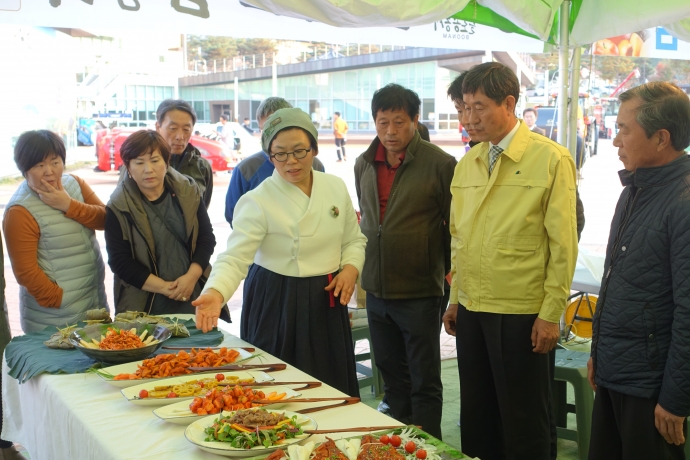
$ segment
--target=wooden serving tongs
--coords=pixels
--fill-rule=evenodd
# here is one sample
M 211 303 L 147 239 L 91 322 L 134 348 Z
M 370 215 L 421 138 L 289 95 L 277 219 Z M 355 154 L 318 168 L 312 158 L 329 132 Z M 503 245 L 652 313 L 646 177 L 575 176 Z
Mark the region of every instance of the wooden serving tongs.
M 328 405 L 308 408 L 296 411 L 295 413 L 306 414 L 337 407 L 341 407 L 351 405 L 360 402 L 360 397 L 327 397 L 325 398 L 299 398 L 276 400 L 265 400 L 267 399 L 254 400 L 251 402 L 258 404 L 264 405 L 279 404 L 306 403 L 328 401 L 340 401 L 340 403 Z

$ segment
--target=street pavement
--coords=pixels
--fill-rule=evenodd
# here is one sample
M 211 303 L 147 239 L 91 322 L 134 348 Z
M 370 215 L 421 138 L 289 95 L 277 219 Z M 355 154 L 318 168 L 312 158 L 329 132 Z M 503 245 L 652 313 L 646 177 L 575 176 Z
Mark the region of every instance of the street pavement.
M 579 188 L 585 210 L 586 222 L 580 245 L 596 252 L 605 252 L 610 224 L 618 197 L 622 189 L 617 173 L 622 167 L 610 140 L 600 140 L 598 155 L 588 159 L 583 168 Z M 327 172 L 341 177 L 345 182 L 357 208 L 354 180 L 354 166 L 356 158 L 368 147 L 369 140 L 361 136 L 350 139 L 347 147 L 348 161 L 336 162 L 337 158 L 334 145 L 326 138 L 321 143 L 318 157 L 324 164 Z M 217 242 L 212 262 L 218 254 L 226 249 L 226 241 L 232 230 L 224 217 L 225 198 L 231 174 L 219 172 L 214 179 L 214 190 L 209 212 Z M 116 185 L 118 176 L 116 172 L 95 173 L 91 168 L 69 171 L 85 180 L 105 204 Z M 13 335 L 23 334 L 19 323 L 18 298 L 19 288 L 12 272 L 6 248 L 4 248 L 4 269 L 7 286 L 6 293 L 10 323 Z M 459 135 L 439 137 L 439 145 L 447 152 L 459 159 L 464 153 L 464 148 L 460 146 Z M 242 284 L 229 302 L 235 330 L 238 335 L 242 301 Z M 441 354 L 444 359 L 456 357 L 455 339 L 442 332 L 441 337 Z M 0 210 L 4 208 L 20 182 L 8 183 L 0 183 Z M 93 147 L 84 147 L 71 154 L 68 160 L 93 161 Z M 114 306 L 112 294 L 113 277 L 106 263 L 106 289 L 110 306 Z M 96 232 L 104 259 L 107 261 L 103 232 Z M 356 351 L 364 351 L 367 347 L 360 342 Z M 457 138 L 455 145 L 450 145 L 453 138 Z

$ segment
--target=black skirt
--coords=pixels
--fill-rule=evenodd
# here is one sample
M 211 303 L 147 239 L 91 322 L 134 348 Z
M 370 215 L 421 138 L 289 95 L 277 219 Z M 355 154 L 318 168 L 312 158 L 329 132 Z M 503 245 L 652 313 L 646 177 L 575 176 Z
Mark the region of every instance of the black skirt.
M 302 278 L 281 275 L 254 264 L 250 268 L 244 284 L 244 294 L 241 324 L 241 338 L 350 396 L 359 396 L 359 387 L 356 373 L 353 344 L 347 309 L 336 298 L 334 307 L 330 307 L 330 294 L 323 289 L 328 285 L 328 275 Z

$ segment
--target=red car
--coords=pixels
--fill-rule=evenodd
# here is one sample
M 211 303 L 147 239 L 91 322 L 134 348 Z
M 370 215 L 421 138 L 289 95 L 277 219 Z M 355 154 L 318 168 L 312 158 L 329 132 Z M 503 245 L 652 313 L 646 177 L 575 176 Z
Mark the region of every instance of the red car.
M 96 149 L 96 154 L 99 170 L 104 171 L 118 170 L 122 165 L 120 154 L 120 150 L 121 146 L 127 137 L 142 128 L 114 128 L 110 130 L 100 130 L 97 132 Z M 226 144 L 199 136 L 193 135 L 190 140 L 190 143 L 199 150 L 203 158 L 209 161 L 214 172 L 232 170 L 235 164 L 232 160 L 231 152 Z

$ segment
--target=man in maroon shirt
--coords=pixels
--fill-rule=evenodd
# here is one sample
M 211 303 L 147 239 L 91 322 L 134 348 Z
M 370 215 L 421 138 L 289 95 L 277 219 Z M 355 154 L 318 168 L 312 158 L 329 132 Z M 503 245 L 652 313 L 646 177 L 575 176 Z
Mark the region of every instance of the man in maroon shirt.
M 417 129 L 419 117 L 420 100 L 416 93 L 399 85 L 389 84 L 375 93 L 372 100 L 372 111 L 378 136 L 355 163 L 355 182 L 362 216 L 361 229 L 368 238 L 365 263 L 361 276 L 362 287 L 367 292 L 366 301 L 372 344 L 377 366 L 384 379 L 385 391 L 392 416 L 402 422 L 419 425 L 435 437 L 441 438 L 440 425 L 443 401 L 440 374 L 439 326 L 444 292 L 444 277 L 450 270 L 450 237 L 448 229 L 450 206 L 450 187 L 456 160 L 437 147 L 421 139 Z

